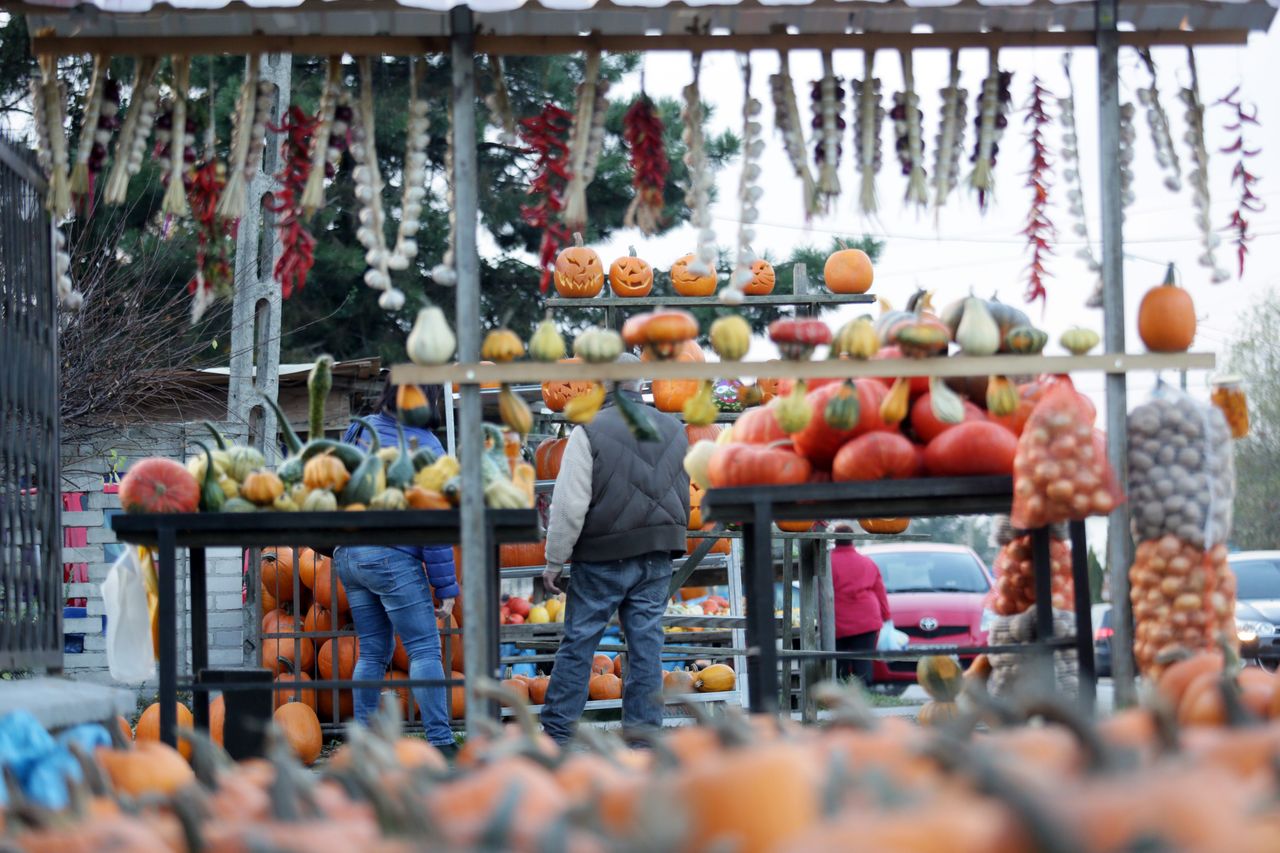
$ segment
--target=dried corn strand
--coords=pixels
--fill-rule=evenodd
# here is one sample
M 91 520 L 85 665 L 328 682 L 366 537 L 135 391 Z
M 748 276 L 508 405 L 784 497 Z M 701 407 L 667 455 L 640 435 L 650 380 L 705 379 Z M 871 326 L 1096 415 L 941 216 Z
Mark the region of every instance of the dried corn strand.
M 727 285 L 719 294 L 720 302 L 732 305 L 741 304 L 745 299 L 745 287 L 753 278 L 752 264 L 757 259 L 750 245 L 755 237 L 754 224 L 758 218 L 757 204 L 764 192 L 757 182 L 761 173 L 759 161 L 764 149 L 763 128 L 759 121 L 762 105 L 751 93 L 752 69 L 749 52 L 740 56 L 740 63 L 744 89 L 742 123 L 742 136 L 743 156 L 739 187 L 739 200 L 740 208 L 737 253 L 734 270 Z
M 1070 71 L 1072 55 L 1068 51 L 1062 58 L 1064 75 L 1067 86 L 1067 96 L 1058 99 L 1059 119 L 1062 129 L 1062 147 L 1060 152 L 1064 166 L 1062 173 L 1067 190 L 1068 210 L 1075 221 L 1072 227 L 1073 234 L 1080 240 L 1081 245 L 1075 254 L 1086 266 L 1095 279 L 1094 288 L 1086 303 L 1087 307 L 1098 308 L 1102 306 L 1102 292 L 1101 265 L 1095 256 L 1089 236 L 1083 192 L 1077 132 L 1074 109 L 1074 87 Z
M 1155 64 L 1149 48 L 1139 48 L 1139 54 L 1150 76 L 1150 85 L 1146 88 L 1138 88 L 1137 93 L 1139 102 L 1146 107 L 1147 122 L 1155 152 L 1156 163 L 1161 169 L 1169 173 L 1163 181 L 1167 189 L 1176 193 L 1181 187 L 1181 167 L 1172 138 L 1168 115 L 1161 103 Z
M 994 172 L 999 140 L 1007 123 L 1007 117 L 1011 96 L 1010 92 L 1011 72 L 1001 72 L 998 63 L 998 49 L 992 48 L 989 52 L 989 65 L 988 76 L 984 79 L 977 103 L 978 112 L 974 120 L 977 136 L 973 158 L 974 166 L 968 181 L 970 188 L 977 192 L 980 211 L 986 211 L 995 187 L 995 177 Z
M 366 250 L 365 260 L 368 267 L 363 276 L 364 283 L 369 287 L 380 292 L 379 305 L 388 311 L 403 306 L 404 295 L 391 285 L 389 259 L 385 231 L 385 214 L 382 196 L 384 185 L 378 162 L 375 131 L 376 119 L 373 91 L 373 65 L 370 56 L 361 56 L 358 61 L 360 76 L 360 93 L 358 105 L 353 114 L 351 154 L 357 166 L 353 171 L 356 198 L 361 205 L 358 215 L 357 239 Z
M 41 122 L 40 135 L 43 150 L 47 151 L 47 157 L 42 160 L 48 176 L 48 186 L 46 206 L 55 220 L 63 219 L 71 214 L 71 197 L 68 171 L 69 165 L 68 149 L 64 126 L 63 92 L 64 87 L 57 75 L 57 57 L 41 56 L 38 61 L 41 74 L 38 95 Z
M 185 217 L 191 215 L 187 201 L 185 181 L 187 166 L 185 153 L 188 141 L 186 128 L 187 118 L 187 94 L 189 89 L 191 58 L 174 56 L 172 60 L 174 97 L 172 116 L 168 182 L 162 202 L 162 211 L 170 216 Z
M 968 92 L 960 86 L 959 50 L 952 50 L 950 56 L 949 84 L 940 91 L 942 99 L 942 111 L 939 121 L 939 130 L 935 140 L 934 169 L 934 208 L 942 207 L 958 182 L 960 153 L 964 145 Z
M 252 138 L 251 127 L 255 119 L 260 69 L 260 58 L 257 53 L 246 57 L 246 69 L 234 110 L 232 139 L 228 166 L 227 181 L 218 204 L 217 216 L 225 220 L 239 219 L 244 214 L 247 178 L 245 173 Z
M 623 136 L 628 148 L 628 155 L 633 174 L 632 182 L 635 194 L 624 216 L 624 227 L 637 227 L 648 236 L 657 232 L 662 218 L 666 180 L 669 169 L 664 137 L 664 126 L 651 99 L 642 92 L 628 109 L 623 120 Z
M 801 179 L 804 211 L 807 219 L 818 212 L 816 196 L 816 183 L 808 162 L 808 151 L 804 137 L 803 123 L 800 114 L 793 80 L 790 74 L 788 54 L 783 49 L 779 54 L 779 73 L 770 76 L 771 93 L 774 109 L 775 129 L 782 135 L 786 152 L 797 177 Z
M 115 145 L 112 168 L 108 176 L 103 194 L 103 204 L 114 205 L 122 203 L 126 198 L 129 179 L 140 170 L 149 138 L 154 124 L 159 91 L 155 78 L 161 61 L 155 57 L 144 57 L 135 61 L 135 69 L 132 82 L 129 107 Z
M 1045 300 L 1048 295 L 1043 281 L 1049 276 L 1046 266 L 1048 256 L 1053 254 L 1051 242 L 1056 238 L 1056 231 L 1048 215 L 1052 163 L 1046 133 L 1051 120 L 1047 107 L 1047 99 L 1052 96 L 1036 77 L 1032 81 L 1032 96 L 1026 108 L 1027 113 L 1024 123 L 1029 126 L 1029 139 L 1031 155 L 1026 184 L 1032 192 L 1032 200 L 1023 234 L 1027 238 L 1031 254 L 1028 270 L 1028 284 L 1025 296 L 1026 301 Z
M 89 163 L 98 126 L 98 122 L 103 100 L 103 90 L 109 58 L 102 54 L 96 54 L 94 58 L 90 81 L 85 100 L 82 124 L 78 140 L 75 160 L 70 179 L 70 192 L 76 196 L 84 196 L 90 191 L 89 172 Z
M 1186 139 L 1190 150 L 1192 167 L 1187 177 L 1192 190 L 1192 201 L 1196 211 L 1195 218 L 1204 251 L 1198 260 L 1200 265 L 1212 270 L 1211 279 L 1212 283 L 1222 283 L 1230 278 L 1230 273 L 1218 264 L 1215 251 L 1220 244 L 1219 235 L 1215 232 L 1210 217 L 1209 166 L 1204 129 L 1204 106 L 1199 93 L 1198 76 L 1193 48 L 1187 47 L 1191 85 L 1181 90 L 1181 95 L 1185 108 L 1185 118 L 1187 125 Z
M 446 133 L 446 146 L 444 158 L 444 177 L 446 184 L 445 196 L 448 231 L 441 261 L 431 269 L 430 276 L 436 285 L 451 287 L 457 285 L 456 258 L 455 246 L 456 242 L 456 225 L 454 168 L 454 145 L 452 103 L 447 111 L 449 127 Z
M 924 160 L 922 120 L 923 114 L 919 106 L 919 98 L 915 90 L 911 50 L 901 50 L 900 55 L 904 80 L 903 91 L 895 94 L 894 103 L 890 116 L 894 123 L 896 152 L 901 166 L 903 176 L 907 178 L 907 187 L 904 199 L 906 203 L 922 208 L 928 205 L 928 188 Z
M 599 78 L 601 57 L 599 51 L 591 51 L 586 60 L 583 81 L 577 86 L 577 101 L 571 134 L 570 151 L 570 179 L 566 192 L 566 200 L 563 218 L 565 225 L 572 231 L 583 231 L 587 220 L 586 189 L 594 174 L 595 163 L 592 156 L 593 136 L 598 135 L 602 146 L 603 134 L 603 112 L 600 108 L 600 88 L 607 90 L 607 83 Z M 598 162 L 600 146 L 595 146 L 595 158 Z
M 686 146 L 685 161 L 688 170 L 689 184 L 686 193 L 686 200 L 691 212 L 691 223 L 697 230 L 697 242 L 696 257 L 689 267 L 696 274 L 705 275 L 714 273 L 717 254 L 716 243 L 709 210 L 710 192 L 714 179 L 707 168 L 703 132 L 703 113 L 699 89 L 701 62 L 701 55 L 696 53 L 692 57 L 692 80 L 682 91 L 684 101 L 682 110 L 683 140 Z
M 1132 188 L 1133 180 L 1133 162 L 1135 154 L 1136 132 L 1134 124 L 1136 109 L 1130 101 L 1120 105 L 1119 116 L 1119 159 L 1121 183 L 1121 221 L 1124 222 L 1124 210 L 1133 204 L 1135 195 Z
M 60 226 L 53 229 L 55 256 L 56 288 L 60 306 L 74 312 L 82 307 L 84 298 L 82 293 L 75 288 L 70 274 L 71 262 L 70 254 L 67 248 L 66 237 Z
M 855 116 L 854 144 L 858 152 L 858 168 L 860 176 L 859 209 L 864 216 L 874 214 L 878 208 L 875 185 L 875 178 L 881 165 L 881 128 L 885 112 L 881 104 L 881 81 L 874 76 L 874 49 L 869 49 L 864 52 L 864 78 L 852 82 Z
M 386 263 L 391 271 L 402 271 L 407 269 L 418 251 L 417 237 L 421 224 L 420 218 L 426 194 L 425 186 L 427 159 L 426 149 L 429 143 L 429 103 L 420 95 L 425 73 L 425 64 L 411 58 L 409 105 L 409 116 L 406 128 L 406 145 L 402 186 L 401 219 L 397 232 L 396 244 Z M 394 302 L 395 296 L 387 296 L 387 301 Z
M 509 146 L 517 143 L 517 131 L 516 122 L 510 102 L 509 92 L 505 82 L 503 61 L 501 55 L 489 54 L 488 59 L 493 91 L 484 99 L 496 124 L 501 130 L 502 141 Z
M 840 193 L 838 168 L 842 150 L 841 140 L 846 124 L 842 114 L 845 91 L 834 71 L 833 55 L 829 50 L 822 53 L 823 75 L 811 88 L 811 99 L 814 115 L 812 123 L 814 130 L 818 132 L 818 139 L 815 146 L 815 159 L 818 170 L 817 185 L 817 194 L 823 210 L 828 210 Z
M 340 121 L 337 114 L 341 94 L 342 56 L 330 56 L 327 60 L 325 81 L 317 113 L 318 123 L 312 138 L 311 167 L 301 202 L 304 214 L 308 219 L 324 206 L 324 183 L 327 171 L 327 165 L 333 162 L 333 137 L 341 137 L 345 139 L 347 131 L 347 121 Z
M 1226 229 L 1233 233 L 1233 241 L 1236 248 L 1238 275 L 1243 277 L 1249 242 L 1253 239 L 1246 216 L 1263 212 L 1266 208 L 1264 201 L 1254 192 L 1260 178 L 1250 169 L 1248 161 L 1262 153 L 1260 148 L 1248 148 L 1244 135 L 1248 129 L 1260 127 L 1257 105 L 1246 105 L 1240 96 L 1240 87 L 1237 86 L 1215 104 L 1226 107 L 1232 112 L 1224 128 L 1228 134 L 1235 134 L 1235 141 L 1219 150 L 1222 154 L 1236 154 L 1237 162 L 1232 172 L 1232 185 L 1239 184 L 1238 206 L 1232 213 Z

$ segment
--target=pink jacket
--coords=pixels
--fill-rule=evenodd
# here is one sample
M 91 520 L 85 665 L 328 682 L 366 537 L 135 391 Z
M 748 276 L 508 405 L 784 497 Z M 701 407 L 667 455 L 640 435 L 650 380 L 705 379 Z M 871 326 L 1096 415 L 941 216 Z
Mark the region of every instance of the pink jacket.
M 879 569 L 871 559 L 857 552 L 852 545 L 834 547 L 831 554 L 831 562 L 837 637 L 845 637 L 879 630 L 884 622 L 890 619 L 890 610 L 885 588 Z

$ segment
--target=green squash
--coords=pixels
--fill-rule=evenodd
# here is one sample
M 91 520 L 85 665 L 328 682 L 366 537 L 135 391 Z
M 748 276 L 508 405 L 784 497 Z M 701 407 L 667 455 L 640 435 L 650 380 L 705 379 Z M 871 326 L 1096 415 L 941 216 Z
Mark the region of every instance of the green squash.
M 370 449 L 361 462 L 353 472 L 351 477 L 339 496 L 340 503 L 344 505 L 357 504 L 368 505 L 375 495 L 384 488 L 386 479 L 383 460 L 378 454 L 380 447 L 380 441 L 376 432 L 364 418 L 355 418 L 355 421 L 371 434 L 371 444 Z
M 439 455 L 434 450 L 427 448 L 421 448 L 412 453 L 412 463 L 416 472 L 435 463 L 439 459 Z
M 265 466 L 265 459 L 262 453 L 255 448 L 242 445 L 233 445 L 227 449 L 229 464 L 227 474 L 238 482 L 242 482 L 251 473 Z
M 660 435 L 650 420 L 645 409 L 619 390 L 615 384 L 613 397 L 620 414 L 635 438 L 640 441 L 660 441 Z
M 399 449 L 396 459 L 387 465 L 386 474 L 388 486 L 397 489 L 404 489 L 411 485 L 416 469 L 407 448 L 403 426 L 397 421 L 396 425 Z
M 1022 325 L 1010 329 L 1004 338 L 1002 351 L 1017 354 L 1033 355 L 1042 352 L 1048 341 L 1048 333 L 1029 325 Z
M 337 511 L 338 507 L 336 496 L 330 490 L 316 489 L 309 492 L 303 502 L 301 509 L 307 512 Z
M 368 505 L 369 510 L 404 510 L 408 508 L 407 498 L 401 488 L 389 487 L 380 492 L 372 498 Z
M 217 512 L 222 510 L 226 499 L 223 491 L 218 482 L 212 451 L 202 442 L 195 440 L 194 444 L 202 450 L 206 457 L 205 475 L 200 488 L 200 498 L 199 509 L 203 512 Z
M 263 400 L 273 411 L 276 417 L 278 428 L 283 435 L 285 443 L 289 456 L 277 466 L 276 473 L 286 485 L 292 485 L 302 480 L 303 470 L 305 463 L 301 456 L 303 445 L 282 410 L 274 399 L 263 395 Z
M 309 440 L 314 441 L 324 438 L 324 409 L 327 398 L 332 386 L 332 368 L 334 361 L 331 356 L 322 355 L 315 362 L 308 378 L 309 408 Z
M 841 431 L 846 431 L 854 428 L 860 420 L 860 402 L 856 387 L 850 380 L 845 380 L 836 393 L 827 403 L 823 412 L 823 417 L 827 426 L 834 430 Z
M 251 502 L 243 498 L 235 497 L 226 500 L 222 508 L 222 512 L 256 512 L 259 508 Z

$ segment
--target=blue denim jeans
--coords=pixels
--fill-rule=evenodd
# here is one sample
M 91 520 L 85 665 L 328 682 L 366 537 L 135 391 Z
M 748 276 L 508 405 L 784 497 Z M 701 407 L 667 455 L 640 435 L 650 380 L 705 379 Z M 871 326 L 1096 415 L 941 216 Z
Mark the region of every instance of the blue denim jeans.
M 359 656 L 353 673 L 356 680 L 378 680 L 383 678 L 393 655 L 395 635 L 399 635 L 410 660 L 410 679 L 443 680 L 445 676 L 441 660 L 441 644 L 431 592 L 422 562 L 414 555 L 386 547 L 358 546 L 337 548 L 334 559 L 339 577 L 345 588 L 359 640 Z M 423 719 L 427 739 L 434 745 L 453 744 L 446 687 L 414 687 L 412 692 Z M 367 723 L 377 709 L 381 690 L 372 688 L 354 690 L 354 710 L 357 722 Z
M 625 729 L 658 728 L 662 721 L 662 681 L 661 658 L 663 639 L 661 620 L 669 597 L 668 590 L 673 571 L 670 556 L 665 552 L 655 552 L 637 557 L 601 563 L 573 562 L 568 586 L 564 636 L 558 649 L 541 719 L 544 732 L 561 744 L 571 738 L 573 725 L 579 720 L 588 697 L 588 683 L 592 659 L 614 612 L 618 612 L 628 651 L 624 682 L 622 723 Z

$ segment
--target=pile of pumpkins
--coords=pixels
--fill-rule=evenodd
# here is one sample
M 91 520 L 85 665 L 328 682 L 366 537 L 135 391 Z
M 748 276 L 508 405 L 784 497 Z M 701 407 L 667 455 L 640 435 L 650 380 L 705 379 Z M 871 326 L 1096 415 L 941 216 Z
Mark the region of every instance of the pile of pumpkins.
M 614 734 L 583 726 L 572 749 L 561 749 L 542 735 L 519 701 L 516 724 L 469 736 L 452 766 L 423 740 L 402 735 L 390 707 L 369 730 L 353 726 L 343 747 L 314 772 L 301 769 L 282 721 L 268 758 L 233 763 L 196 732 L 189 738 L 191 764 L 170 747 L 141 740 L 100 747 L 81 758 L 82 772 L 68 776 L 69 804 L 53 811 L 11 798 L 4 813 L 6 839 L 19 850 L 193 850 L 299 849 L 341 845 L 386 851 L 433 849 L 611 849 L 622 838 L 633 848 L 683 851 L 942 850 L 964 853 L 1162 849 L 1272 853 L 1280 836 L 1280 722 L 1251 715 L 1239 724 L 1219 713 L 1184 725 L 1168 715 L 1171 667 L 1148 707 L 1130 708 L 1095 723 L 1060 698 L 1029 695 L 1000 701 L 984 694 L 980 685 L 930 661 L 937 687 L 959 694 L 957 707 L 938 711 L 933 726 L 874 714 L 857 691 L 831 686 L 820 693 L 830 712 L 822 726 L 803 726 L 786 717 L 709 714 L 691 702 L 702 723 L 651 734 L 648 749 L 631 749 Z M 1243 687 L 1240 677 L 1205 671 L 1194 677 L 1224 697 Z M 506 688 L 485 682 L 482 695 L 513 702 Z
M 460 465 L 454 456 L 407 446 L 401 421 L 396 423 L 399 439 L 396 447 L 382 447 L 378 433 L 366 419 L 355 417 L 369 450 L 324 437 L 323 410 L 332 382 L 332 357 L 320 356 L 309 375 L 309 440 L 303 443 L 275 401 L 264 398 L 275 414 L 289 455 L 270 471 L 261 452 L 253 448 L 229 443 L 216 427 L 206 422 L 213 446 L 196 440 L 199 452 L 182 465 L 161 457 L 143 459 L 131 466 L 120 484 L 121 505 L 127 513 L 216 512 L 448 509 L 458 506 L 461 498 Z M 534 500 L 534 466 L 508 457 L 503 429 L 491 424 L 484 424 L 483 482 L 486 504 L 493 508 L 530 508 Z M 428 403 L 418 386 L 400 386 L 397 391 L 397 407 L 402 423 L 418 423 Z

